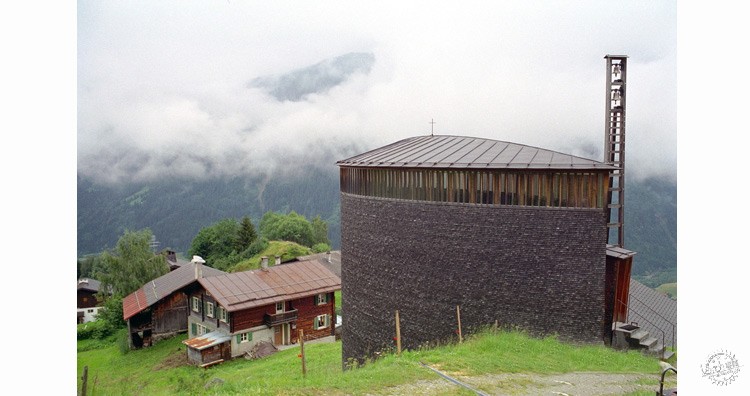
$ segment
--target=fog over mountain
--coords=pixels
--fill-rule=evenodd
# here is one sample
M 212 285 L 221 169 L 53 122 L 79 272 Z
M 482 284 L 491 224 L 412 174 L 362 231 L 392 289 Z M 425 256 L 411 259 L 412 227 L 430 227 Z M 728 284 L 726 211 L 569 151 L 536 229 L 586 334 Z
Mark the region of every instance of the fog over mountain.
M 375 61 L 373 53 L 350 53 L 322 61 L 314 65 L 277 76 L 269 76 L 259 77 L 249 82 L 249 87 L 257 87 L 262 88 L 273 97 L 280 101 L 300 101 L 312 94 L 324 94 L 332 88 L 343 83 L 354 73 L 368 74 Z
M 605 54 L 628 54 L 628 174 L 636 179 L 652 175 L 676 178 L 676 8 L 673 2 L 604 3 L 599 1 L 474 3 L 437 6 L 431 3 L 380 3 L 354 6 L 346 2 L 294 3 L 171 1 L 122 3 L 83 1 L 78 3 L 78 92 L 77 159 L 79 175 L 103 183 L 145 182 L 166 179 L 206 180 L 213 178 L 252 177 L 294 173 L 299 166 L 335 169 L 336 160 L 408 137 L 429 134 L 435 120 L 434 133 L 483 137 L 526 144 L 596 159 L 603 159 Z

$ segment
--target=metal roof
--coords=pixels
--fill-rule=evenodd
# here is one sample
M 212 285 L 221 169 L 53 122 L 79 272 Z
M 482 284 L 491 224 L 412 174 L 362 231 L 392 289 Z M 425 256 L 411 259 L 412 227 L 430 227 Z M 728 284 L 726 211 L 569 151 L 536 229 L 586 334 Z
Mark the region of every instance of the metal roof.
M 330 251 L 330 262 L 329 259 L 329 253 L 321 253 L 304 256 L 300 256 L 296 258 L 296 261 L 308 261 L 312 260 L 321 263 L 339 277 L 341 276 L 341 251 Z
M 606 254 L 609 256 L 621 259 L 623 259 L 634 256 L 636 252 L 620 247 L 613 245 L 608 244 L 606 247 Z
M 261 269 L 234 273 L 199 279 L 200 284 L 204 287 L 219 304 L 231 312 L 297 298 L 335 291 L 341 289 L 341 279 L 322 264 L 313 260 L 288 263 L 269 267 L 266 271 Z
M 196 280 L 196 263 L 188 263 L 147 283 L 141 288 L 127 296 L 123 300 L 123 317 L 126 321 L 131 317 L 147 308 L 163 298 L 184 287 Z M 202 277 L 209 277 L 224 274 L 226 273 L 219 270 L 199 263 Z
M 218 330 L 211 332 L 182 341 L 186 345 L 197 350 L 202 350 L 228 341 L 231 339 L 231 335 L 229 335 L 222 331 Z
M 408 138 L 337 162 L 338 166 L 367 167 L 443 168 L 500 169 L 524 169 L 607 170 L 618 169 L 613 165 L 593 160 L 526 145 L 480 138 L 444 135 L 427 135 Z

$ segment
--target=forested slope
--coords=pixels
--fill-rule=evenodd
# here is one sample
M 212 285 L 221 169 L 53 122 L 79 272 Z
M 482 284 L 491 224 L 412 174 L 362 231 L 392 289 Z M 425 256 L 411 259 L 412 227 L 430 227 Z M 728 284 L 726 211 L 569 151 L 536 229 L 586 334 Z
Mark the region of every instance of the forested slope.
M 132 230 L 150 228 L 160 243 L 159 248 L 170 248 L 182 253 L 187 252 L 192 240 L 202 228 L 228 217 L 239 219 L 247 214 L 256 226 L 263 214 L 268 210 L 286 212 L 293 210 L 309 219 L 318 215 L 329 224 L 329 237 L 335 250 L 340 248 L 339 193 L 338 168 L 332 165 L 328 171 L 320 168 L 301 169 L 295 176 L 220 179 L 203 181 L 175 180 L 115 186 L 99 185 L 82 178 L 78 178 L 78 256 L 94 253 L 113 247 L 126 228 Z M 676 184 L 655 178 L 642 181 L 629 180 L 626 187 L 625 244 L 627 248 L 636 251 L 633 275 L 647 285 L 654 286 L 676 280 L 676 241 L 677 237 L 676 210 Z

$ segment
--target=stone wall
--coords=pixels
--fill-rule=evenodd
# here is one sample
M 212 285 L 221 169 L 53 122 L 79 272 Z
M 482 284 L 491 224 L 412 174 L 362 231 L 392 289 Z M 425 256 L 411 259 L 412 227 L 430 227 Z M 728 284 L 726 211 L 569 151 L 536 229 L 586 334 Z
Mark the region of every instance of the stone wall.
M 501 327 L 519 327 L 534 335 L 557 334 L 560 339 L 588 343 L 603 343 L 606 217 L 602 209 L 572 209 L 445 203 L 367 197 L 341 193 L 342 256 L 342 314 L 345 323 L 342 336 L 344 364 L 375 355 L 379 351 L 395 347 L 395 311 L 400 310 L 402 348 L 412 349 L 456 338 L 457 323 L 456 306 L 460 305 L 462 330 L 466 334 L 497 321 Z

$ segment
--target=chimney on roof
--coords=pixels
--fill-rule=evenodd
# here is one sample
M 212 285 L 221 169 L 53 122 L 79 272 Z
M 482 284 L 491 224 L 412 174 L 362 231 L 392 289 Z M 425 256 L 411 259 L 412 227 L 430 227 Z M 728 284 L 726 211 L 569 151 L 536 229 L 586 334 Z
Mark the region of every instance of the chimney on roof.
M 331 263 L 331 253 L 329 250 L 326 254 L 326 259 L 328 263 Z
M 176 262 L 177 261 L 176 256 L 176 252 L 172 250 L 167 250 L 166 256 L 168 260 L 172 262 Z
M 275 265 L 280 265 L 281 263 L 281 256 L 277 256 L 279 255 L 275 256 Z
M 261 259 L 261 268 L 263 271 L 267 271 L 268 269 L 268 257 L 266 256 L 262 256 Z
M 195 279 L 198 279 L 202 277 L 202 266 L 205 262 L 205 261 L 202 257 L 194 255 L 191 261 L 194 265 L 195 269 Z

